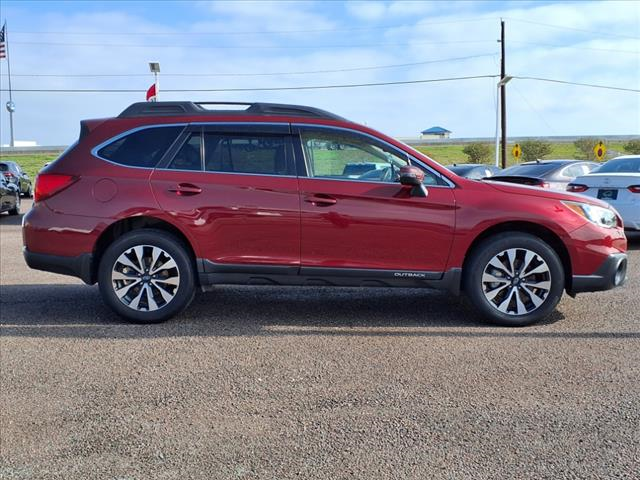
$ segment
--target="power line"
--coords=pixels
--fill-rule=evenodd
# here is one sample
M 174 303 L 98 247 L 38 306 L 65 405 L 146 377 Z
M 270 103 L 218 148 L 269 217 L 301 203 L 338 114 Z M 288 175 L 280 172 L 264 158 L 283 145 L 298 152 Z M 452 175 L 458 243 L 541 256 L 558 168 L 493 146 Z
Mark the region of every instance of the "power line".
M 640 39 L 640 37 L 613 33 L 608 32 L 596 31 L 565 26 L 557 25 L 534 21 L 521 19 L 511 18 L 504 18 L 507 20 L 514 21 L 516 22 L 525 23 L 552 28 L 564 30 L 568 30 L 592 34 L 596 34 L 604 36 L 623 38 L 630 39 Z
M 281 72 L 249 73 L 163 73 L 162 77 L 246 77 L 300 75 L 332 73 L 340 73 L 383 69 L 398 68 L 465 60 L 486 57 L 490 57 L 496 55 L 493 53 L 486 53 L 477 55 L 415 62 L 400 64 L 371 66 L 324 70 L 301 71 Z M 141 74 L 48 74 L 13 74 L 12 77 L 42 77 L 65 78 L 87 78 L 110 77 L 149 77 L 149 73 Z
M 589 47 L 585 47 L 573 45 L 564 45 L 552 44 L 540 43 L 517 41 L 511 41 L 511 43 L 534 46 L 542 47 L 561 48 L 565 48 L 579 50 L 600 51 L 605 52 L 622 53 L 627 54 L 640 55 L 640 50 L 633 51 L 633 50 L 610 49 L 606 48 Z
M 236 50 L 249 49 L 253 50 L 266 49 L 291 49 L 295 50 L 324 49 L 341 48 L 339 49 L 360 48 L 402 47 L 438 45 L 494 43 L 494 40 L 477 40 L 440 41 L 407 43 L 356 44 L 304 45 L 227 45 L 173 44 L 162 45 L 152 44 L 120 44 L 96 43 L 50 42 L 31 42 L 15 41 L 11 44 L 63 47 L 68 46 L 76 47 L 123 48 L 147 48 L 151 49 L 166 48 L 174 48 Z M 640 55 L 640 51 L 579 46 L 575 45 L 564 45 L 517 41 L 510 41 L 514 44 L 555 48 L 566 48 L 580 50 Z
M 58 35 L 81 36 L 159 36 L 230 36 L 253 35 L 270 35 L 312 33 L 344 32 L 377 30 L 397 28 L 416 27 L 434 25 L 468 23 L 497 20 L 497 17 L 481 17 L 475 18 L 433 22 L 424 22 L 416 24 L 401 24 L 360 27 L 347 27 L 308 29 L 285 30 L 268 30 L 246 31 L 220 32 L 205 31 L 197 32 L 156 31 L 138 32 L 110 32 L 46 31 L 16 30 L 12 34 L 27 35 Z M 604 36 L 631 39 L 640 39 L 640 37 L 609 32 L 590 30 L 567 26 L 509 17 L 503 17 L 507 20 L 562 30 L 567 30 Z
M 490 75 L 483 75 L 429 79 L 389 82 L 379 82 L 355 84 L 343 84 L 311 86 L 273 87 L 241 88 L 196 89 L 163 89 L 162 91 L 166 93 L 214 92 L 236 92 L 259 91 L 277 91 L 300 90 L 318 90 L 327 89 L 350 88 L 382 86 L 417 84 L 489 78 L 497 78 L 496 74 Z M 16 92 L 76 93 L 136 93 L 145 92 L 147 89 L 12 89 Z M 0 89 L 0 91 L 8 91 L 5 89 Z
M 542 115 L 528 100 L 517 87 L 516 84 L 512 84 L 512 88 L 516 91 L 531 111 L 533 111 L 547 127 L 551 133 L 555 135 L 556 133 L 555 129 L 550 125 Z
M 588 87 L 595 88 L 614 90 L 631 92 L 640 93 L 640 89 L 636 89 L 613 86 L 575 82 L 561 80 L 527 76 L 512 76 L 516 79 L 527 80 L 534 80 L 538 81 L 555 83 Z
M 229 32 L 170 32 L 166 31 L 162 32 L 157 31 L 143 32 L 86 32 L 52 31 L 12 31 L 13 34 L 56 35 L 101 36 L 107 36 L 111 37 L 115 35 L 122 36 L 221 36 L 254 35 L 288 34 L 307 33 L 342 32 L 375 30 L 410 27 L 413 28 L 422 26 L 465 23 L 470 23 L 493 20 L 497 17 L 476 17 L 476 18 L 431 22 L 424 22 L 416 24 L 406 24 L 384 25 L 361 27 L 350 27 L 288 30 L 237 31 Z
M 375 44 L 319 45 L 229 45 L 170 44 L 166 45 L 150 44 L 123 44 L 101 43 L 84 43 L 62 42 L 12 42 L 12 44 L 27 45 L 58 46 L 91 47 L 128 48 L 149 48 L 153 49 L 166 48 L 191 48 L 214 49 L 301 49 L 360 48 L 397 47 L 404 47 L 430 45 L 465 44 L 490 43 L 494 43 L 494 40 L 458 40 L 456 41 L 436 41 L 430 42 Z
M 496 78 L 500 75 L 492 74 L 490 75 L 482 75 L 428 79 L 388 82 L 378 82 L 355 84 L 342 84 L 307 86 L 277 87 L 235 88 L 200 89 L 163 89 L 164 92 L 173 93 L 206 92 L 235 92 L 258 91 L 314 90 L 348 88 L 400 85 L 430 83 L 466 80 L 488 78 Z M 145 92 L 147 89 L 13 89 L 14 92 L 34 92 L 57 93 L 134 93 Z M 537 77 L 523 76 L 513 76 L 512 78 L 524 80 L 531 80 L 587 87 L 629 92 L 640 93 L 640 89 L 635 89 L 606 85 L 575 82 Z M 0 91 L 5 92 L 9 90 L 2 88 Z

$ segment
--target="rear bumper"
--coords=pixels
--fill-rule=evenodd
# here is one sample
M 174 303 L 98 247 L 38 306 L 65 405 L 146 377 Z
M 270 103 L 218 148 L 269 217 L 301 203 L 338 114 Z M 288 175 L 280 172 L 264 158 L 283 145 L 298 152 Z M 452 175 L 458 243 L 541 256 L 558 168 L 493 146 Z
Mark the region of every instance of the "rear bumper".
M 623 285 L 626 280 L 627 264 L 627 255 L 623 253 L 610 254 L 598 269 L 592 275 L 573 275 L 571 287 L 567 293 L 573 295 L 583 292 L 590 292 L 608 290 Z
M 91 284 L 96 283 L 92 276 L 92 272 L 93 254 L 87 253 L 75 257 L 71 257 L 45 254 L 31 252 L 23 247 L 23 255 L 28 266 L 33 269 L 40 270 L 66 275 L 78 277 L 86 283 Z

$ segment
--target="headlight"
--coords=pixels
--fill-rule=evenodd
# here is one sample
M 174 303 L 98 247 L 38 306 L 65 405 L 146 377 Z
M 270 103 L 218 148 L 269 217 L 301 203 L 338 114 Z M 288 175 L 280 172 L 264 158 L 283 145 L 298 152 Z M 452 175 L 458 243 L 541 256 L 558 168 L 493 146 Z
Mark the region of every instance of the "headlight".
M 619 225 L 618 218 L 616 214 L 613 210 L 585 203 L 566 201 L 561 202 L 571 210 L 593 223 L 599 226 L 609 228 L 614 228 Z

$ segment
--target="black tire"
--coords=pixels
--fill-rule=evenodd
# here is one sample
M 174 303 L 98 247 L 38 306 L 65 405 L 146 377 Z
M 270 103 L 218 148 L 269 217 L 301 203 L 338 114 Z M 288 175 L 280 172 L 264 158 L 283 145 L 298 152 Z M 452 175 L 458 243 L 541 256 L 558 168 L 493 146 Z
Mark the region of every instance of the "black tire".
M 8 211 L 8 214 L 13 216 L 21 214 L 20 213 L 20 211 L 21 201 L 19 192 L 17 192 L 16 195 L 15 203 L 15 207 L 12 209 Z
M 478 311 L 485 320 L 500 325 L 516 327 L 529 325 L 544 319 L 553 311 L 561 298 L 565 283 L 565 275 L 562 263 L 555 250 L 538 237 L 529 234 L 517 232 L 506 232 L 485 239 L 472 251 L 463 273 L 464 289 L 472 306 Z M 515 275 L 508 271 L 511 263 L 507 251 L 514 255 L 513 268 Z M 496 258 L 504 266 L 505 273 L 494 267 Z M 524 266 L 525 258 L 532 258 L 524 273 L 519 271 Z M 523 274 L 541 269 L 541 273 L 533 273 L 523 278 Z M 486 280 L 500 276 L 496 283 Z M 531 285 L 545 286 L 541 290 Z M 490 300 L 491 295 L 497 295 Z M 519 315 L 518 310 L 524 312 Z
M 33 196 L 33 185 L 30 183 L 26 193 L 25 192 L 25 197 L 28 198 L 32 198 Z
M 122 317 L 134 323 L 157 323 L 165 321 L 177 315 L 186 309 L 194 298 L 196 286 L 193 260 L 183 242 L 174 236 L 164 231 L 153 229 L 143 229 L 130 232 L 116 239 L 107 249 L 101 259 L 98 272 L 98 280 L 100 292 L 105 303 L 115 312 Z M 125 303 L 128 299 L 121 300 L 116 293 L 112 273 L 117 263 L 119 269 L 123 264 L 117 262 L 125 252 L 132 252 L 133 247 L 144 246 L 146 252 L 155 247 L 164 251 L 170 259 L 175 261 L 179 284 L 172 292 L 173 298 L 156 310 L 150 311 L 129 306 Z M 153 303 L 149 299 L 149 294 L 145 293 L 147 308 Z M 155 286 L 156 299 L 163 300 Z M 146 282 L 151 290 L 151 279 L 147 278 Z M 131 296 L 135 296 L 135 291 L 141 287 L 135 287 Z M 139 299 L 138 304 L 145 301 Z M 129 269 L 136 276 L 138 274 Z

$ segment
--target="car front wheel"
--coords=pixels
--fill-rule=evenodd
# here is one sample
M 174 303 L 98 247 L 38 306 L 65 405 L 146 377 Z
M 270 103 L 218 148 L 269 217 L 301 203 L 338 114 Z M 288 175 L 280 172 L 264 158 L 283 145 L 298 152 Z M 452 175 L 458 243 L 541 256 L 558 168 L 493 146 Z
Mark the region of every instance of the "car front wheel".
M 561 298 L 565 283 L 562 263 L 556 252 L 546 242 L 535 236 L 523 233 L 511 233 L 507 232 L 486 239 L 473 250 L 464 271 L 464 287 L 473 307 L 486 319 L 494 323 L 509 326 L 525 326 L 544 319 L 552 312 Z
M 172 235 L 161 230 L 145 229 L 130 232 L 115 240 L 106 250 L 100 262 L 98 277 L 100 291 L 105 303 L 121 316 L 135 323 L 156 323 L 164 321 L 182 312 L 193 300 L 195 292 L 195 284 L 193 263 L 187 250 L 181 241 Z

